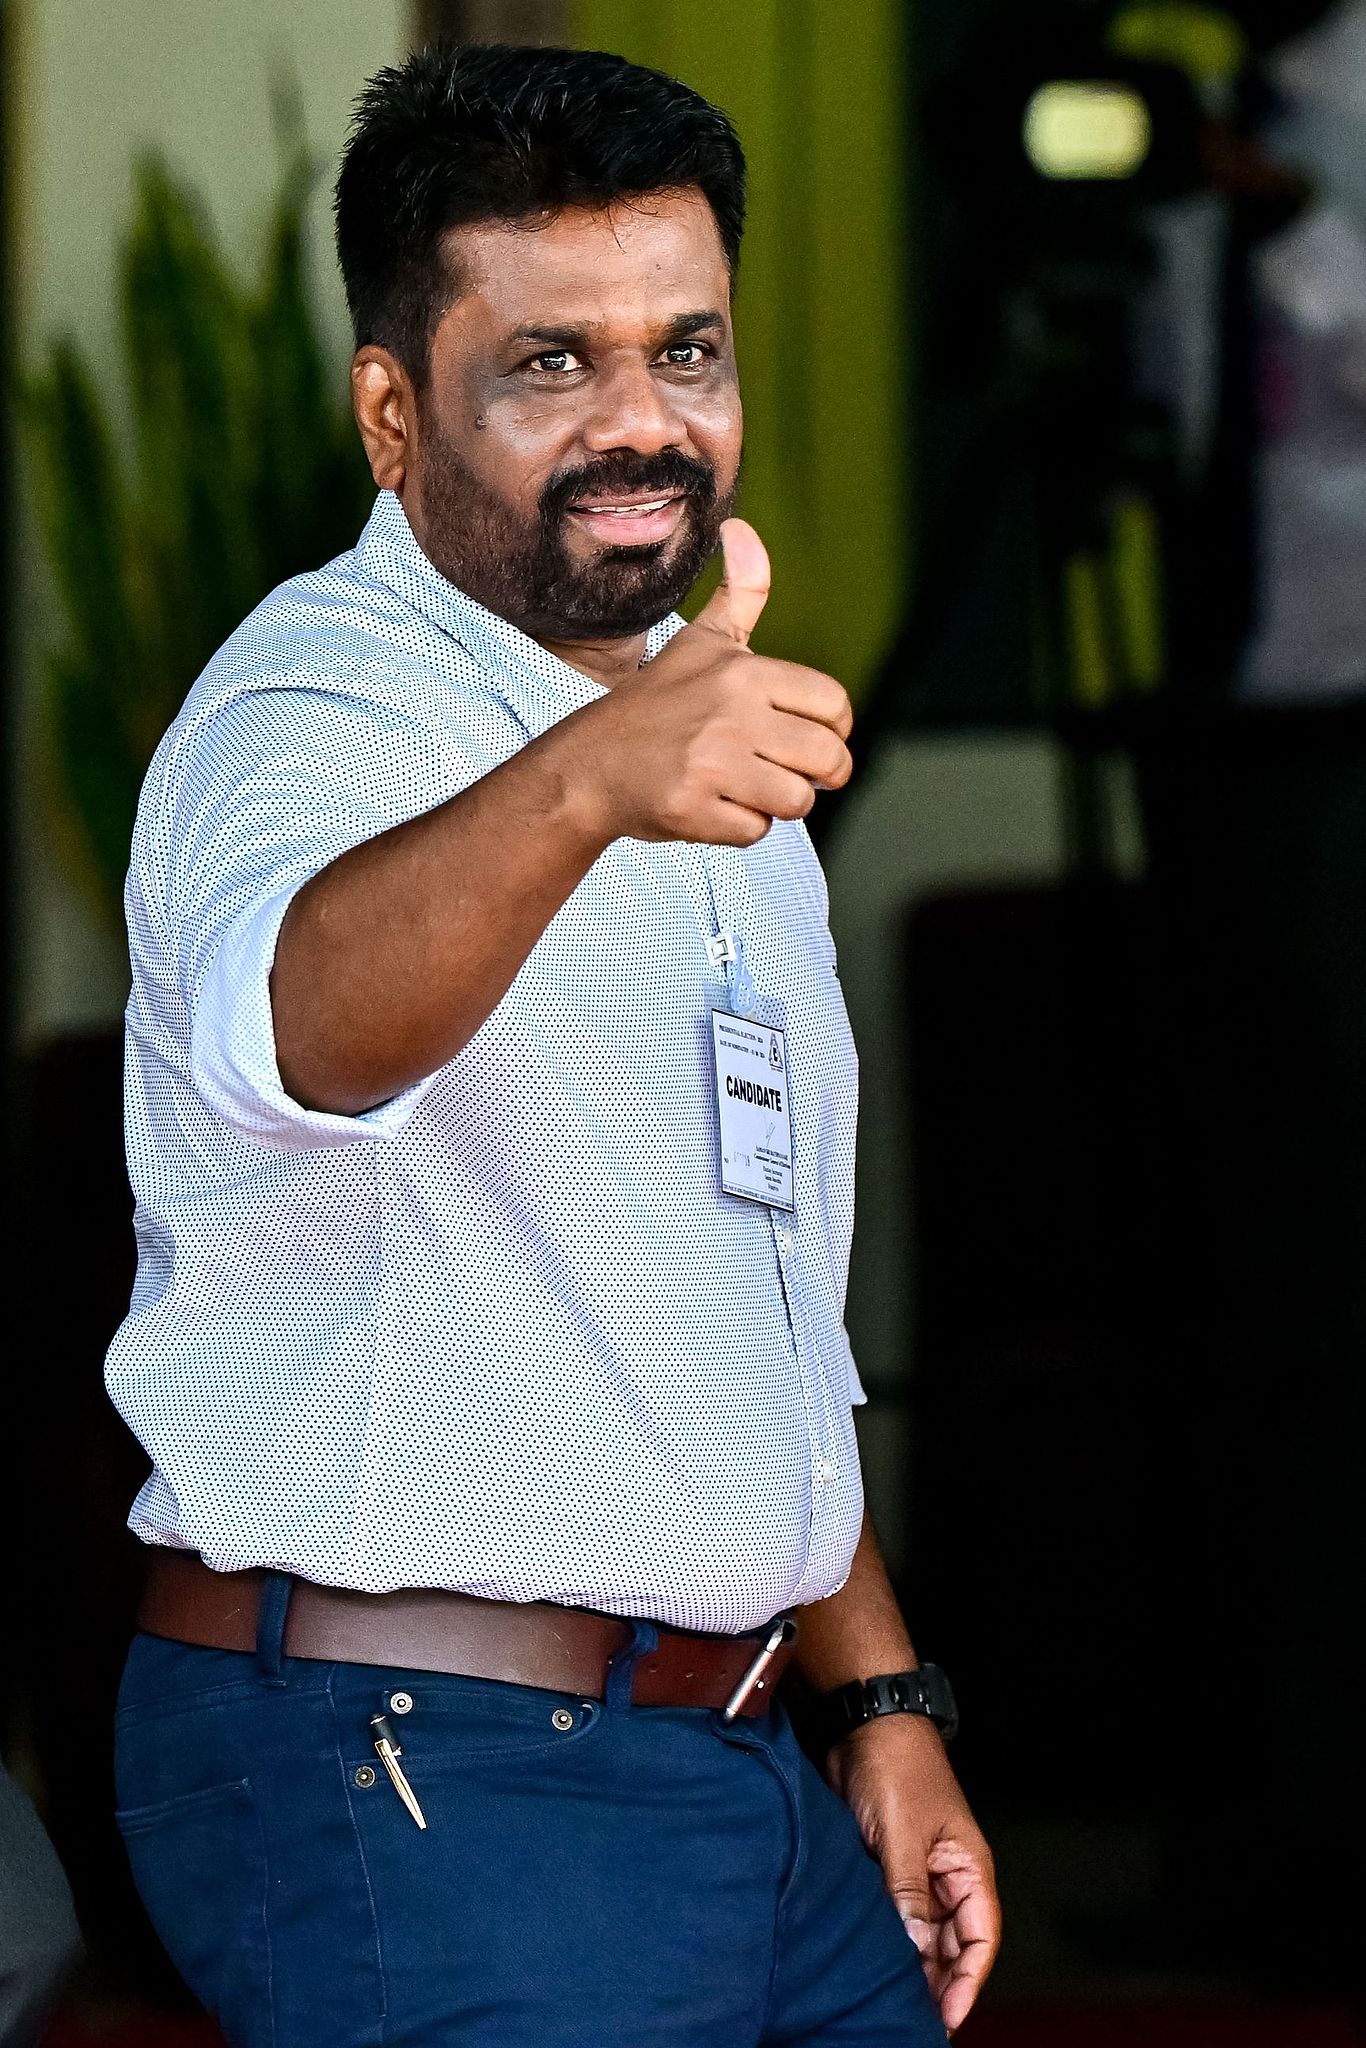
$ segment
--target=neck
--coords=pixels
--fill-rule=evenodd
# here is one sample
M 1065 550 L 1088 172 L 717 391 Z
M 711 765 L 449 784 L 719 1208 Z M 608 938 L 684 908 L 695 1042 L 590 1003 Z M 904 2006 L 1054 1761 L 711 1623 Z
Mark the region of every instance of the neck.
M 609 690 L 636 673 L 645 657 L 647 646 L 647 635 L 643 633 L 620 639 L 585 641 L 565 641 L 550 635 L 537 633 L 534 637 L 546 651 Z

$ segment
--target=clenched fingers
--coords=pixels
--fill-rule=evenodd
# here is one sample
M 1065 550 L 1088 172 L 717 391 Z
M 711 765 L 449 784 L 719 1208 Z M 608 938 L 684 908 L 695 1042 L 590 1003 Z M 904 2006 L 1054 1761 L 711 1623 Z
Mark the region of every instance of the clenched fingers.
M 843 740 L 848 738 L 854 722 L 852 702 L 843 686 L 822 672 L 793 663 L 755 656 L 744 673 L 748 688 L 762 691 L 774 708 L 827 726 Z
M 830 725 L 774 709 L 766 715 L 756 735 L 756 751 L 766 760 L 804 777 L 817 787 L 830 790 L 842 788 L 850 778 L 853 768 L 852 758 L 844 741 Z
M 938 1908 L 945 1914 L 939 1951 L 945 1980 L 941 1996 L 941 2011 L 947 2031 L 953 2032 L 969 2014 L 994 1963 L 1000 1942 L 1001 1918 L 994 1887 L 982 1854 L 963 1844 L 947 1841 L 936 1844 L 929 1856 L 929 1874 Z
M 698 836 L 705 844 L 724 845 L 746 848 L 755 845 L 767 835 L 773 824 L 772 817 L 725 798 L 718 798 L 710 808 L 710 814 Z
M 751 810 L 764 813 L 771 819 L 794 820 L 807 817 L 815 802 L 815 788 L 811 779 L 756 756 L 737 766 L 724 792 L 727 797 Z

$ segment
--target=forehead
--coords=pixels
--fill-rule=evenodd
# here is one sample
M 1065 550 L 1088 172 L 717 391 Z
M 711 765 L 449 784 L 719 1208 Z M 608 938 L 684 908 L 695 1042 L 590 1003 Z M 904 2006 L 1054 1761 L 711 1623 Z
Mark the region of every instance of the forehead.
M 513 329 L 528 324 L 591 328 L 660 323 L 703 307 L 725 307 L 729 300 L 729 271 L 713 212 L 701 191 L 691 188 L 622 200 L 603 210 L 569 207 L 540 221 L 479 223 L 451 231 L 445 248 L 458 293 L 446 319 L 465 329 Z

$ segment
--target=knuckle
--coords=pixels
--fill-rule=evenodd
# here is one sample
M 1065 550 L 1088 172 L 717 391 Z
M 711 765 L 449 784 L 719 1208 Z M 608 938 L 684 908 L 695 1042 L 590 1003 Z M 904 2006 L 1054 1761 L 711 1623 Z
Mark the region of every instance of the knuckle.
M 833 787 L 842 787 L 850 778 L 853 768 L 852 758 L 847 748 L 840 739 L 834 739 L 828 751 L 828 757 L 823 772 L 823 778 Z
M 691 808 L 708 803 L 726 792 L 726 787 L 734 778 L 736 756 L 734 748 L 726 743 L 724 735 L 714 734 L 708 736 L 691 752 L 681 784 L 681 791 Z
M 719 765 L 724 761 L 729 737 L 724 722 L 709 721 L 692 734 L 684 753 L 682 764 L 682 779 L 685 787 L 706 788 L 715 781 Z
M 682 791 L 675 789 L 666 795 L 657 809 L 657 821 L 662 830 L 672 837 L 684 838 L 688 836 L 691 819 L 691 807 Z
M 694 729 L 694 744 L 713 744 L 719 734 L 724 739 L 740 721 L 742 714 L 738 696 L 722 682 L 707 693 Z
M 773 816 L 786 822 L 792 822 L 804 818 L 814 805 L 815 797 L 814 787 L 794 776 L 789 787 L 773 802 Z

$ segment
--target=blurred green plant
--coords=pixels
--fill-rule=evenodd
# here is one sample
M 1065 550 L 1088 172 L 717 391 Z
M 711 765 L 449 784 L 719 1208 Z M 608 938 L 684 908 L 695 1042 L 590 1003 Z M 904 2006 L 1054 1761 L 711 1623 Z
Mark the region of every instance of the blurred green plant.
M 45 658 L 42 721 L 62 851 L 103 914 L 117 922 L 138 790 L 155 747 L 204 663 L 273 586 L 353 545 L 374 495 L 351 418 L 329 373 L 306 283 L 305 208 L 317 171 L 293 129 L 272 208 L 258 277 L 240 280 L 225 263 L 203 207 L 156 156 L 137 164 L 133 218 L 119 259 L 121 330 L 131 435 L 121 446 L 108 401 L 74 339 L 61 337 L 26 391 L 29 454 L 39 520 L 62 614 L 62 636 Z

